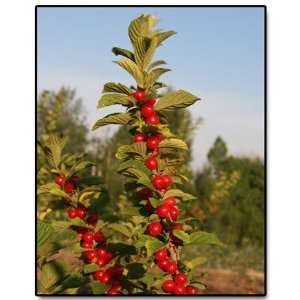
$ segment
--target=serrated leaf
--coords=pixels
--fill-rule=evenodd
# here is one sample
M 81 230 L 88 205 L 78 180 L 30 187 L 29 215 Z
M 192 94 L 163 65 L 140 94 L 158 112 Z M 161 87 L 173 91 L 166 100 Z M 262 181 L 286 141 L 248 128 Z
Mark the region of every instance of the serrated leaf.
M 55 262 L 51 262 L 43 265 L 41 273 L 40 280 L 41 284 L 47 289 L 48 289 L 51 287 L 61 279 L 61 273 L 59 268 Z
M 159 99 L 159 100 L 155 105 L 154 107 L 156 111 L 169 110 L 177 109 L 180 108 L 184 108 L 191 105 L 197 101 L 201 99 L 200 98 L 190 93 L 183 90 L 177 90 L 179 91 L 174 91 L 167 94 Z
M 144 158 L 146 157 L 147 149 L 146 143 L 145 142 L 141 142 L 139 143 L 135 143 L 131 145 L 124 145 L 118 148 L 116 155 L 116 158 L 121 159 L 123 159 L 127 157 L 127 154 L 136 154 Z
M 190 234 L 190 239 L 188 244 L 199 245 L 213 245 L 224 246 L 224 244 L 219 240 L 215 234 L 210 233 L 201 231 L 197 231 Z
M 134 100 L 129 96 L 116 93 L 112 93 L 108 94 L 103 94 L 98 102 L 97 108 L 101 108 L 112 105 L 122 105 L 128 107 L 134 106 L 135 104 Z
M 158 45 L 159 45 L 168 38 L 176 34 L 176 32 L 174 31 L 165 31 L 167 32 L 162 32 L 157 34 L 156 36 L 158 40 Z
M 109 82 L 104 85 L 102 93 L 117 93 L 124 94 L 128 95 L 132 93 L 132 90 L 124 85 L 120 83 Z
M 41 246 L 53 236 L 53 230 L 50 224 L 44 222 L 38 221 L 37 224 L 37 246 L 39 247 Z
M 184 202 L 185 201 L 196 199 L 196 197 L 188 193 L 186 193 L 178 189 L 170 189 L 165 193 L 163 198 L 165 199 L 169 197 L 181 198 Z
M 96 281 L 92 281 L 91 284 L 91 286 L 93 294 L 97 295 L 101 295 L 105 294 L 106 289 L 107 291 L 107 286 L 104 284 L 100 282 Z
M 198 266 L 201 265 L 206 262 L 207 258 L 205 257 L 197 257 L 191 260 L 185 261 L 184 260 L 184 264 L 190 269 L 193 269 Z
M 181 240 L 182 240 L 184 245 L 187 244 L 191 243 L 190 242 L 190 235 L 187 233 L 181 230 L 173 230 L 172 234 Z
M 67 138 L 65 137 L 61 138 L 56 135 L 50 135 L 46 142 L 46 144 L 42 146 L 40 145 L 47 156 L 49 160 L 55 168 L 56 169 L 58 169 L 61 161 L 62 155 L 62 151 L 65 146 L 67 142 Z
M 163 64 L 165 64 L 167 63 L 163 60 L 159 60 L 155 61 L 149 65 L 148 70 L 150 70 L 154 68 Z M 158 82 L 157 84 L 159 84 Z
M 139 263 L 131 263 L 126 266 L 127 272 L 127 278 L 130 279 L 138 279 L 142 277 L 143 277 L 146 272 L 146 270 L 143 264 Z
M 121 224 L 113 223 L 111 224 L 109 224 L 108 227 L 109 228 L 122 234 L 126 236 L 126 237 L 130 237 L 132 236 L 132 232 L 129 230 L 127 226 Z
M 112 51 L 116 56 L 120 55 L 125 57 L 133 61 L 135 61 L 135 59 L 134 55 L 131 51 L 121 48 L 117 47 L 113 47 L 112 50 Z
M 83 268 L 83 272 L 86 274 L 96 272 L 98 269 L 99 271 L 99 266 L 97 264 L 93 263 L 89 264 L 85 264 Z
M 114 113 L 109 115 L 108 115 L 103 118 L 98 120 L 94 125 L 92 129 L 93 130 L 95 130 L 103 126 L 109 125 L 112 124 L 126 125 L 131 121 L 131 117 L 129 113 Z
M 122 60 L 114 62 L 116 63 L 128 72 L 136 81 L 139 87 L 142 88 L 144 87 L 144 78 L 143 74 L 137 65 L 137 64 L 130 60 Z
M 165 244 L 159 240 L 155 238 L 151 238 L 153 239 L 148 239 L 145 243 L 146 251 L 147 249 L 147 256 L 150 257 L 160 248 Z
M 171 148 L 183 150 L 188 150 L 188 147 L 186 143 L 180 139 L 174 138 L 167 138 L 169 139 L 164 139 L 164 140 L 160 142 L 159 147 L 162 148 Z
M 157 68 L 155 69 L 154 69 L 146 75 L 145 82 L 146 89 L 147 88 L 151 88 L 153 85 L 158 79 L 161 75 L 172 70 L 164 68 Z

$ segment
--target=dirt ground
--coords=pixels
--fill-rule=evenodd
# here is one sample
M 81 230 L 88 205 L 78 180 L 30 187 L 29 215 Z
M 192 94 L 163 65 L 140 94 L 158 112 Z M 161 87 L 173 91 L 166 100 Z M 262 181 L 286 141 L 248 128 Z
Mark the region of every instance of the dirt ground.
M 239 272 L 230 270 L 222 269 L 202 269 L 201 272 L 207 272 L 208 274 L 203 281 L 207 285 L 207 289 L 202 294 L 264 294 L 264 273 L 250 269 L 243 272 Z

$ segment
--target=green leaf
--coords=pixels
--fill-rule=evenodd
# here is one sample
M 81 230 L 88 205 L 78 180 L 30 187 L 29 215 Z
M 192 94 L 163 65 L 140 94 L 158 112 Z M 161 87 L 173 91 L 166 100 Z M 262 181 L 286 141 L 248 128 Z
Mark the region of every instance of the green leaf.
M 180 108 L 184 108 L 191 105 L 197 101 L 201 99 L 196 96 L 195 96 L 188 92 L 181 90 L 177 90 L 179 91 L 174 91 L 167 94 L 159 99 L 159 100 L 154 107 L 156 111 L 167 110 L 171 110 Z
M 51 262 L 44 265 L 43 264 L 40 280 L 41 284 L 47 289 L 51 287 L 61 279 L 61 273 L 59 267 L 53 262 Z
M 155 238 L 150 238 L 152 239 L 148 239 L 145 243 L 145 245 L 147 252 L 147 256 L 150 257 L 160 248 L 165 244 L 159 240 Z
M 132 93 L 132 90 L 124 85 L 120 83 L 117 83 L 109 82 L 105 84 L 102 92 L 105 93 L 117 93 L 124 94 L 128 95 Z
M 106 94 L 102 95 L 102 96 L 98 102 L 97 108 L 101 108 L 112 105 L 122 105 L 128 107 L 136 105 L 132 98 L 126 95 L 124 95 L 116 93 L 109 93 L 111 94 Z
M 109 224 L 108 227 L 109 228 L 122 234 L 126 236 L 127 237 L 131 237 L 132 235 L 131 231 L 129 230 L 127 226 L 121 224 L 113 223 L 111 224 Z
M 165 64 L 167 63 L 163 60 L 159 60 L 155 61 L 149 65 L 148 70 L 150 70 L 154 68 L 163 64 Z
M 120 55 L 125 57 L 133 61 L 135 61 L 135 59 L 134 55 L 131 51 L 124 49 L 116 47 L 114 47 L 113 46 L 112 51 L 116 56 Z
M 43 245 L 46 241 L 50 240 L 53 235 L 53 230 L 50 224 L 44 222 L 38 221 L 37 224 L 37 246 L 39 247 Z
M 205 263 L 207 259 L 205 258 L 207 257 L 197 257 L 193 259 L 188 261 L 184 261 L 184 264 L 190 269 L 194 269 L 196 267 L 200 265 L 204 265 L 202 264 Z
M 188 193 L 186 193 L 178 189 L 170 189 L 165 193 L 163 198 L 165 199 L 169 197 L 181 198 L 184 201 L 192 200 L 196 199 L 196 197 Z
M 143 88 L 144 86 L 144 78 L 143 74 L 139 68 L 138 68 L 137 64 L 133 62 L 130 60 L 122 60 L 114 62 L 116 63 L 128 72 L 136 81 L 139 87 Z
M 152 37 L 154 38 L 151 38 L 148 48 L 146 50 L 145 54 L 143 58 L 143 69 L 147 68 L 151 62 L 151 61 L 153 57 L 158 44 L 158 39 L 156 37 Z
M 190 235 L 187 233 L 183 231 L 179 230 L 173 230 L 173 232 L 172 232 L 174 236 L 175 236 L 181 240 L 182 240 L 184 245 L 189 244 L 190 242 Z
M 92 163 L 94 162 L 88 161 L 79 161 L 77 162 L 76 162 L 68 172 L 67 175 L 69 177 L 76 173 L 78 173 L 78 172 L 88 168 L 96 164 Z
M 100 282 L 96 281 L 92 281 L 91 284 L 91 286 L 93 294 L 98 295 L 103 295 L 107 289 L 107 286 L 104 284 Z
M 169 139 L 164 139 L 164 140 L 160 142 L 159 147 L 162 148 L 173 148 L 183 150 L 188 150 L 188 147 L 186 143 L 180 139 L 174 138 L 167 138 Z
M 170 69 L 160 68 L 155 68 L 157 69 L 153 69 L 150 73 L 148 73 L 145 80 L 145 84 L 146 88 L 151 88 L 153 85 L 161 75 L 169 71 L 171 71 Z
M 136 250 L 135 246 L 131 245 L 129 245 L 122 243 L 111 243 L 107 246 L 110 251 L 116 255 L 125 256 L 131 255 L 135 255 L 137 254 L 137 250 Z
M 127 154 L 136 154 L 144 158 L 146 157 L 147 149 L 146 143 L 145 142 L 141 142 L 139 143 L 135 143 L 131 145 L 124 145 L 118 148 L 116 155 L 116 158 L 121 159 L 123 159 L 127 157 Z
M 156 36 L 158 40 L 158 45 L 159 45 L 168 38 L 176 34 L 176 32 L 174 31 L 165 31 L 167 32 L 162 32 L 157 34 Z
M 79 273 L 75 274 L 73 274 L 69 276 L 65 279 L 63 281 L 60 285 L 62 289 L 64 289 L 75 288 L 80 287 L 86 283 L 87 283 L 88 279 L 86 276 L 83 276 Z
M 112 113 L 114 114 L 107 115 L 107 116 L 103 118 L 98 120 L 94 125 L 92 129 L 93 130 L 95 130 L 103 126 L 114 124 L 126 125 L 131 121 L 131 117 L 129 113 Z
M 61 138 L 56 135 L 50 135 L 46 142 L 46 145 L 41 148 L 45 151 L 45 152 L 49 160 L 57 170 L 61 161 L 62 155 L 62 151 L 65 146 L 67 142 L 67 137 Z
M 201 231 L 197 231 L 190 234 L 190 239 L 188 244 L 199 245 L 213 245 L 224 246 L 224 244 L 217 238 L 215 234 L 205 232 Z
M 146 270 L 142 263 L 131 263 L 126 266 L 127 272 L 127 278 L 130 279 L 137 279 L 143 277 L 146 272 Z
M 37 195 L 42 194 L 49 193 L 55 196 L 56 196 L 67 199 L 71 199 L 72 198 L 59 187 L 54 183 L 49 183 L 44 185 L 43 185 L 39 187 L 37 193 L 39 194 Z
M 99 266 L 97 264 L 93 263 L 89 264 L 85 264 L 83 268 L 83 272 L 86 274 L 95 272 L 99 270 Z

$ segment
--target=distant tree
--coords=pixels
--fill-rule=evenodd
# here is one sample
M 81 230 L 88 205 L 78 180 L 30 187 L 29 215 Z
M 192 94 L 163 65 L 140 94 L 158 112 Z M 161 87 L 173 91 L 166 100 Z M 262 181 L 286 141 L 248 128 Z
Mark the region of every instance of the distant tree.
M 207 155 L 207 157 L 211 167 L 213 168 L 213 171 L 217 171 L 220 167 L 220 163 L 221 164 L 226 160 L 228 151 L 226 143 L 225 143 L 221 137 L 217 137 L 212 147 L 209 151 Z

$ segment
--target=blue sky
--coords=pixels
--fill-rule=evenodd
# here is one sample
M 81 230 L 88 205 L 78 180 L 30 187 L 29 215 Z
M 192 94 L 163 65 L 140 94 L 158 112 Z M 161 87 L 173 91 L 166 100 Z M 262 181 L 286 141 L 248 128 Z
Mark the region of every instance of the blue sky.
M 195 118 L 201 116 L 205 121 L 197 131 L 193 148 L 194 168 L 201 167 L 206 159 L 206 153 L 218 135 L 222 136 L 227 143 L 230 152 L 237 155 L 263 156 L 264 147 L 264 8 L 209 8 L 205 7 L 181 8 L 154 7 L 142 8 L 71 8 L 40 8 L 38 10 L 38 91 L 45 89 L 58 89 L 63 85 L 75 88 L 78 96 L 82 98 L 88 115 L 87 122 L 90 126 L 100 117 L 117 109 L 107 108 L 101 111 L 95 109 L 104 83 L 110 81 L 132 84 L 133 82 L 126 72 L 111 62 L 117 58 L 110 52 L 112 47 L 130 48 L 127 30 L 130 20 L 142 13 L 153 14 L 161 20 L 159 28 L 177 31 L 177 35 L 167 40 L 157 52 L 156 58 L 165 59 L 172 70 L 161 78 L 175 89 L 185 89 L 203 98 L 189 109 Z M 92 134 L 108 134 L 105 129 Z

